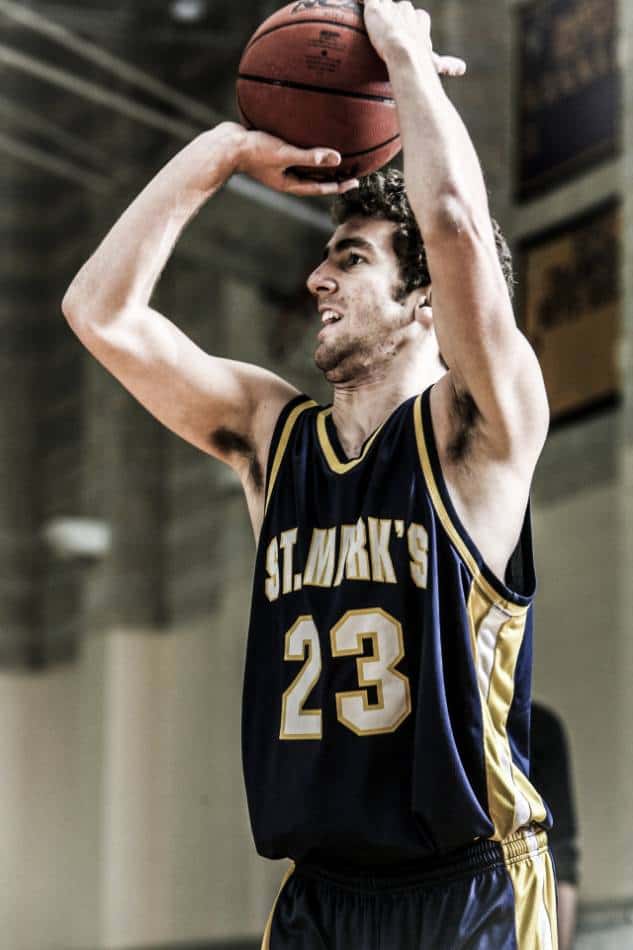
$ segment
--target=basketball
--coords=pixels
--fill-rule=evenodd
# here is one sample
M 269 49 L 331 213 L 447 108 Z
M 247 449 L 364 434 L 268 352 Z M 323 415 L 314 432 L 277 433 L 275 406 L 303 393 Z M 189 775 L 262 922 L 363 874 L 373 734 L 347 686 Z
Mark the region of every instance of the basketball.
M 341 153 L 343 163 L 334 169 L 310 171 L 310 177 L 345 179 L 367 174 L 386 164 L 401 148 L 397 112 L 386 67 L 372 46 L 365 29 L 361 4 L 353 0 L 296 0 L 276 12 L 261 24 L 246 46 L 240 62 L 237 84 L 237 107 L 246 128 L 268 132 L 298 147 L 309 148 L 320 146 L 333 148 Z

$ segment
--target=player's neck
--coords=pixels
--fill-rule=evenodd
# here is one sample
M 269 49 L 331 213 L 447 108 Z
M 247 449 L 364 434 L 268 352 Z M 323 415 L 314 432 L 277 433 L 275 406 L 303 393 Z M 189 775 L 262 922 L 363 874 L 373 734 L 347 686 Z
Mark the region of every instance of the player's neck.
M 363 445 L 375 430 L 380 427 L 393 411 L 407 399 L 420 393 L 439 378 L 443 371 L 439 367 L 417 367 L 414 372 L 380 374 L 356 383 L 337 384 L 334 388 L 332 420 L 336 428 L 338 438 L 347 458 L 355 458 L 361 453 Z

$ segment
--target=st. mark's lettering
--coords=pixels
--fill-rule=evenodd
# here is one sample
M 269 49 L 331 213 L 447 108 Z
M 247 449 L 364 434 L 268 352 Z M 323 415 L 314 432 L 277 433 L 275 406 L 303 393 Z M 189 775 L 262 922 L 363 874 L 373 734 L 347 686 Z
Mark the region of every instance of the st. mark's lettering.
M 423 525 L 413 522 L 407 525 L 400 519 L 359 518 L 355 524 L 345 524 L 322 529 L 313 528 L 304 564 L 298 564 L 296 548 L 299 537 L 298 528 L 291 528 L 272 538 L 267 547 L 265 592 L 267 599 L 272 602 L 305 586 L 330 588 L 339 586 L 343 581 L 371 581 L 392 584 L 399 583 L 392 557 L 393 545 L 404 544 L 408 555 L 408 574 L 417 587 L 425 589 L 427 585 L 428 535 Z

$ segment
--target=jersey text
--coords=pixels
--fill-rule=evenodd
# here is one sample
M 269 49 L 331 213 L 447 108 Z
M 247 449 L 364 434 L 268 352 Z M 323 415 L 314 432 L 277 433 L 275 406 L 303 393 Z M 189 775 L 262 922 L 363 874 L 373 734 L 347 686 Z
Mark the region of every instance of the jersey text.
M 428 534 L 423 525 L 413 522 L 403 531 L 403 521 L 369 517 L 360 519 L 354 524 L 345 524 L 322 529 L 313 528 L 304 564 L 298 564 L 299 529 L 293 528 L 285 531 L 270 541 L 266 553 L 266 566 L 265 595 L 271 603 L 280 597 L 307 586 L 331 588 L 340 586 L 343 581 L 370 581 L 396 585 L 398 581 L 392 557 L 392 546 L 406 543 L 408 555 L 408 571 L 413 584 L 426 590 L 428 561 Z

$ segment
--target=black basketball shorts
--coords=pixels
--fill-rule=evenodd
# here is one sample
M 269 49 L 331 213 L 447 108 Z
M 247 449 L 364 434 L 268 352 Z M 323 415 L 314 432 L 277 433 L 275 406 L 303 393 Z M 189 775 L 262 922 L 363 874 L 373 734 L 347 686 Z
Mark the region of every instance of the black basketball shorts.
M 555 878 L 545 831 L 526 829 L 501 842 L 482 841 L 406 871 L 346 872 L 304 864 L 289 867 L 268 922 L 261 950 L 557 950 Z

